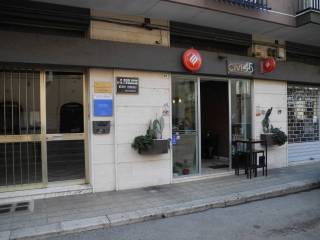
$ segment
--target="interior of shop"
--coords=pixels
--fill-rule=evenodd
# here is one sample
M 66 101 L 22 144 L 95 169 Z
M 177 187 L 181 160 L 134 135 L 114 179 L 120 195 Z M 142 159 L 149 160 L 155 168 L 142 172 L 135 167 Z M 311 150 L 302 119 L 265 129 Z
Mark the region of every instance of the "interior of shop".
M 180 76 L 174 75 L 172 79 L 172 128 L 173 172 L 174 177 L 184 176 L 218 174 L 230 171 L 230 161 L 229 156 L 230 150 L 230 135 L 235 139 L 248 139 L 251 135 L 251 101 L 250 80 L 237 79 L 230 81 L 222 80 L 201 78 L 199 82 L 197 76 Z M 229 110 L 231 107 L 231 114 L 229 117 Z
M 228 82 L 224 81 L 201 81 L 200 87 L 201 103 L 201 171 L 203 175 L 224 172 L 229 170 L 229 109 L 228 86 Z

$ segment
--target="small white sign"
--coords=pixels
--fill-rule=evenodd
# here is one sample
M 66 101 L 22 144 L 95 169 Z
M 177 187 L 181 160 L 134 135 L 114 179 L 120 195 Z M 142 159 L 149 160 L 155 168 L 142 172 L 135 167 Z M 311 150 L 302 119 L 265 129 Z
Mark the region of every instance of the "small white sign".
M 93 99 L 112 99 L 112 94 L 106 94 L 100 93 L 96 93 L 95 95 L 94 93 Z

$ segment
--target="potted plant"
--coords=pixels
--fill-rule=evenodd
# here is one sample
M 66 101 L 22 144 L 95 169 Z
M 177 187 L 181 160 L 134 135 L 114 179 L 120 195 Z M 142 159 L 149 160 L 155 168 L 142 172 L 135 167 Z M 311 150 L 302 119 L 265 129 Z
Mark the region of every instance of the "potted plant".
M 190 167 L 187 161 L 188 160 L 184 160 L 183 168 L 182 171 L 182 175 L 189 175 L 190 173 Z
M 168 150 L 170 146 L 170 140 L 168 139 L 162 139 L 162 135 L 164 127 L 164 119 L 162 115 L 159 119 L 155 119 L 154 121 L 150 121 L 150 123 L 145 135 L 143 135 L 135 137 L 133 144 L 132 142 L 132 147 L 136 150 L 137 150 L 139 154 L 161 154 L 168 153 Z
M 288 139 L 286 134 L 278 128 L 274 128 L 273 125 L 270 124 L 270 116 L 272 112 L 273 108 L 271 107 L 272 108 L 268 109 L 262 122 L 263 132 L 264 133 L 260 135 L 261 140 L 265 141 L 267 145 L 276 145 L 280 146 L 284 145 L 287 141 L 287 139 Z

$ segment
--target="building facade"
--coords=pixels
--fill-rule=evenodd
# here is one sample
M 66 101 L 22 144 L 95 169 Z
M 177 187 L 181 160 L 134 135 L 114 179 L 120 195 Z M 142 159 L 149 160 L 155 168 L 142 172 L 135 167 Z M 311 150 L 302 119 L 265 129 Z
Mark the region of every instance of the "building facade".
M 227 1 L 166 1 L 162 0 L 142 1 L 74 1 L 0 1 L 1 13 L 4 17 L 0 23 L 0 61 L 1 65 L 0 80 L 0 201 L 22 197 L 37 198 L 79 193 L 107 191 L 146 187 L 234 174 L 232 158 L 235 151 L 231 143 L 235 139 L 258 139 L 263 131 L 261 123 L 268 109 L 273 108 L 270 120 L 273 126 L 282 130 L 288 135 L 288 144 L 269 147 L 269 168 L 278 168 L 303 162 L 320 160 L 319 118 L 320 114 L 320 22 L 320 1 Z M 135 137 L 145 134 L 150 122 L 158 118 L 164 123 L 162 139 L 170 141 L 170 148 L 160 154 L 140 154 L 131 147 Z M 201 68 L 193 70 L 184 65 L 183 56 L 190 49 L 200 54 L 191 59 L 192 69 L 201 57 Z M 276 59 L 276 65 L 268 69 L 270 62 L 265 60 Z

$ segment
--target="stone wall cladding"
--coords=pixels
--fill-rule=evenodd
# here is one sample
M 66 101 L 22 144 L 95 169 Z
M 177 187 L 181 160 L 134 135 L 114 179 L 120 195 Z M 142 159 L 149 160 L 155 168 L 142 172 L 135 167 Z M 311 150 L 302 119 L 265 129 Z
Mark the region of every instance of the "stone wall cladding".
M 289 84 L 288 87 L 288 94 L 287 92 L 288 100 L 288 139 L 289 143 L 297 143 L 319 141 L 319 128 L 320 106 L 320 87 L 312 86 L 297 85 Z

